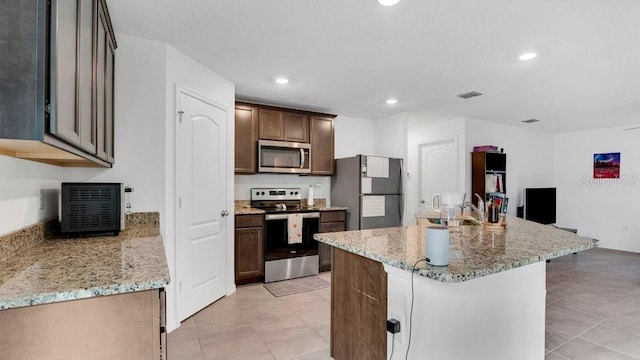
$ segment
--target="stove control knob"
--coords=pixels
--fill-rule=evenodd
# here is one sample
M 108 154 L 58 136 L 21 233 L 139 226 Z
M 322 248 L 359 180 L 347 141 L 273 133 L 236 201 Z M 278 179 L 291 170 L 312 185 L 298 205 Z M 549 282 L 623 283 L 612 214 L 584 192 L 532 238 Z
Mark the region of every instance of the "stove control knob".
M 265 194 L 264 190 L 262 193 L 261 191 L 261 195 L 265 195 Z

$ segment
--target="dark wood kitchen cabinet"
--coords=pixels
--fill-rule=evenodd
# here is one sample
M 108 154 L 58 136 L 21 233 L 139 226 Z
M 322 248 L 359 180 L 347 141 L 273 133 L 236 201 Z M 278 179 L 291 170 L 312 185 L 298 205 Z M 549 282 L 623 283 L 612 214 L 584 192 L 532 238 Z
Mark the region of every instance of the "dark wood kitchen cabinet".
M 259 139 L 268 140 L 275 140 L 284 141 L 284 117 L 282 112 L 277 110 L 260 108 L 258 111 L 259 117 Z
M 257 151 L 258 129 L 258 110 L 256 107 L 237 103 L 235 107 L 235 173 L 240 174 L 252 174 L 256 172 L 257 168 Z
M 7 34 L 1 38 L 12 57 L 0 57 L 0 68 L 6 69 L 0 75 L 0 152 L 6 155 L 63 166 L 96 166 L 109 167 L 114 163 L 113 148 L 113 88 L 115 50 L 117 46 L 105 0 L 69 0 L 51 2 L 49 7 L 47 1 L 34 1 L 22 4 L 8 22 L 0 24 L 0 33 Z
M 96 81 L 95 91 L 96 101 L 96 126 L 97 148 L 96 154 L 99 158 L 112 164 L 114 161 L 114 119 L 113 112 L 114 82 L 115 40 L 109 19 L 105 1 L 100 0 L 97 13 L 98 14 L 96 35 L 96 59 L 95 63 Z
M 311 143 L 311 175 L 334 175 L 334 121 L 335 115 L 317 113 L 301 110 L 283 108 L 272 106 L 240 102 L 236 102 L 235 113 L 235 174 L 256 174 L 258 167 L 258 150 L 257 146 L 258 140 L 267 140 L 297 142 L 302 143 Z
M 346 211 L 339 210 L 337 211 L 324 211 L 320 213 L 320 233 L 331 232 L 338 232 L 346 230 Z M 319 243 L 319 271 L 330 271 L 332 262 L 331 255 L 331 246 L 323 243 Z
M 297 113 L 284 113 L 284 140 L 294 142 L 309 143 L 309 117 L 307 114 Z
M 245 284 L 255 282 L 260 282 L 264 280 L 264 215 L 260 214 L 252 214 L 248 215 L 235 215 L 235 276 L 237 285 Z
M 310 132 L 311 156 L 311 175 L 334 175 L 334 117 L 313 115 L 310 118 L 310 124 L 311 128 Z
M 272 108 L 259 108 L 259 139 L 308 143 L 309 141 L 309 115 L 297 112 L 289 112 L 276 110 Z

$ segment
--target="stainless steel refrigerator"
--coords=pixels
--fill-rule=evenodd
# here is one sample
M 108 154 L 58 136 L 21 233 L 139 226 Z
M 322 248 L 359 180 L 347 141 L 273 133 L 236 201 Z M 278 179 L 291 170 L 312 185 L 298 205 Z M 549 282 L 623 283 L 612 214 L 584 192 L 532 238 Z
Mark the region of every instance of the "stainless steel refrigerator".
M 331 204 L 337 206 L 345 206 L 349 208 L 348 215 L 348 230 L 355 230 L 402 226 L 403 199 L 402 178 L 402 159 L 398 159 L 374 156 L 358 155 L 350 158 L 336 159 L 336 165 L 335 174 L 332 178 L 331 185 Z

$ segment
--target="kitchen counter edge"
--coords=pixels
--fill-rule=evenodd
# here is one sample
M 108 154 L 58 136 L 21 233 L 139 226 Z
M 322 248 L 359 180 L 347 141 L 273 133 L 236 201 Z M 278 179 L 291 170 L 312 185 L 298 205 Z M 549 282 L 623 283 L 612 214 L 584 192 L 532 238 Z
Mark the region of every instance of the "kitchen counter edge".
M 553 259 L 562 256 L 594 248 L 599 246 L 599 240 L 582 237 L 572 234 L 574 236 L 578 238 L 585 239 L 585 241 L 559 249 L 548 250 L 532 256 L 526 256 L 502 262 L 492 263 L 478 269 L 454 273 L 442 272 L 448 267 L 432 267 L 424 264 L 418 265 L 417 271 L 414 270 L 418 275 L 442 282 L 458 283 L 505 271 L 539 262 Z M 358 246 L 350 246 L 339 239 L 345 239 L 353 234 L 361 231 L 346 231 L 348 232 L 325 233 L 318 233 L 314 235 L 314 239 L 318 241 L 326 244 L 406 271 L 412 271 L 415 261 L 409 262 L 382 255 L 378 252 L 368 250 Z M 378 237 L 385 232 L 399 231 L 400 229 L 419 228 L 418 224 L 413 226 L 381 229 L 375 229 L 378 233 L 369 237 L 371 241 Z
M 0 310 L 95 297 L 128 293 L 163 288 L 169 284 L 170 278 L 162 237 L 155 230 L 155 235 L 129 228 L 115 237 L 93 237 L 76 239 L 56 238 L 44 240 L 28 250 L 0 263 L 3 273 L 0 273 Z M 110 271 L 105 264 L 111 258 L 118 262 L 116 271 Z M 106 272 L 96 274 L 96 269 L 106 269 Z M 92 280 L 82 281 L 88 278 Z

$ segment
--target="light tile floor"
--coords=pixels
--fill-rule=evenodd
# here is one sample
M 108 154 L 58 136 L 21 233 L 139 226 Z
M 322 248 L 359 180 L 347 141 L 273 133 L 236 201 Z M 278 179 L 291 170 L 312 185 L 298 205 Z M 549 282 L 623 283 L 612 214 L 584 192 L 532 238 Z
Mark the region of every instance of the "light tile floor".
M 221 299 L 183 322 L 180 327 L 168 335 L 168 360 L 248 359 L 255 360 L 269 359 L 330 360 L 329 348 L 330 288 L 280 297 L 275 297 L 260 284 L 238 286 L 236 293 Z M 331 273 L 321 273 L 320 277 L 331 282 Z
M 640 254 L 600 249 L 595 249 L 555 259 L 547 265 L 546 360 L 577 360 L 640 359 Z M 216 302 L 187 320 L 168 336 L 168 359 L 174 360 L 233 359 L 266 359 L 329 360 L 329 331 L 330 289 L 325 289 L 282 297 L 274 297 L 260 284 L 238 287 L 237 292 Z M 330 273 L 322 273 L 322 277 L 330 282 Z
M 620 359 L 640 359 L 640 254 L 602 249 L 591 250 L 554 259 L 547 267 L 546 359 L 551 360 L 564 359 L 597 360 Z

